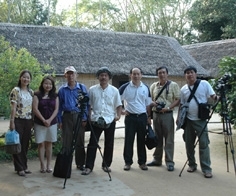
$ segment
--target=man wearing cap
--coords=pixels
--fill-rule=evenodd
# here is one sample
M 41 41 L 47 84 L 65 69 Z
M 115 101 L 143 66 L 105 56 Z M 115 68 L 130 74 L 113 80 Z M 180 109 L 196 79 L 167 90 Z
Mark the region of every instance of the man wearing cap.
M 77 140 L 76 139 L 75 158 L 76 164 L 78 169 L 83 170 L 85 160 L 84 137 L 84 133 L 87 120 L 87 116 L 86 113 L 88 109 L 86 103 L 86 107 L 82 108 L 79 102 L 79 96 L 83 95 L 88 96 L 86 88 L 84 84 L 81 84 L 76 81 L 77 77 L 77 73 L 76 69 L 72 66 L 66 67 L 64 72 L 67 83 L 60 87 L 58 92 L 59 100 L 59 106 L 58 119 L 59 127 L 62 131 L 62 136 L 63 148 L 69 151 L 70 150 L 74 131 L 79 129 Z M 81 124 L 78 123 L 81 117 L 82 114 L 82 120 Z M 84 112 L 83 114 L 80 112 Z
M 90 174 L 94 167 L 94 163 L 95 161 L 99 138 L 104 130 L 104 154 L 102 164 L 102 169 L 106 172 L 111 172 L 110 166 L 111 166 L 113 156 L 114 136 L 115 131 L 116 121 L 120 119 L 121 113 L 122 105 L 118 89 L 108 83 L 111 78 L 111 73 L 107 67 L 101 67 L 96 74 L 97 79 L 99 80 L 99 84 L 90 87 L 89 91 L 90 101 L 89 100 L 90 109 L 89 113 L 92 126 L 93 130 L 91 131 L 90 138 L 87 150 L 86 164 L 85 168 L 81 175 L 86 175 Z
M 185 78 L 187 82 L 181 89 L 180 102 L 181 105 L 186 103 L 195 85 L 199 82 L 198 86 L 194 94 L 195 98 L 192 98 L 189 103 L 189 109 L 187 114 L 187 118 L 185 122 L 186 124 L 184 132 L 184 138 L 189 167 L 187 170 L 188 172 L 192 172 L 196 171 L 197 167 L 195 156 L 195 152 L 194 148 L 196 137 L 198 137 L 199 143 L 199 156 L 201 169 L 203 173 L 205 178 L 212 178 L 212 170 L 211 165 L 209 143 L 208 130 L 206 124 L 206 120 L 201 120 L 198 115 L 198 103 L 206 103 L 209 97 L 215 100 L 219 99 L 218 98 L 213 90 L 211 86 L 207 81 L 203 80 L 197 80 L 197 70 L 194 66 L 189 66 L 184 70 Z

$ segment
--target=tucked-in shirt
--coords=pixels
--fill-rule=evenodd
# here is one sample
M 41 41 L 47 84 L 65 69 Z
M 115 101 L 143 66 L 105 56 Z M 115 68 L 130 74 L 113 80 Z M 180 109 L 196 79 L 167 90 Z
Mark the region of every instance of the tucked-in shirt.
M 79 112 L 83 112 L 83 116 L 82 119 L 86 121 L 87 119 L 87 109 L 88 109 L 87 105 L 88 105 L 87 103 L 83 103 L 83 106 L 80 105 L 81 101 L 82 100 L 79 100 L 80 97 L 83 93 L 87 98 L 88 96 L 88 94 L 86 88 L 83 84 L 79 84 L 77 81 L 76 84 L 72 89 L 66 84 L 60 87 L 58 92 L 59 102 L 59 103 L 58 122 L 61 123 L 62 121 L 62 112 L 65 111 L 71 112 L 72 111 Z M 82 106 L 85 111 L 81 111 Z
M 121 99 L 125 101 L 124 104 L 125 110 L 129 112 L 129 113 L 138 114 L 146 113 L 146 106 L 150 105 L 151 103 L 151 97 L 149 89 L 146 85 L 141 82 L 139 86 L 138 87 L 133 84 L 131 80 L 121 95 Z
M 202 79 L 194 95 L 197 99 L 199 103 L 206 103 L 211 95 L 214 95 L 215 93 L 213 89 L 210 84 L 206 81 Z M 189 109 L 187 114 L 187 118 L 188 118 L 191 120 L 200 120 L 198 117 L 198 104 L 194 98 L 192 98 L 189 104 Z M 181 89 L 181 104 L 182 104 L 186 103 L 191 93 L 189 89 L 189 86 L 186 83 Z M 194 85 L 192 85 L 191 87 L 190 85 L 190 89 L 193 90 Z
M 158 94 L 161 90 L 164 87 L 160 85 L 159 80 L 158 82 L 154 82 L 150 87 L 150 91 L 151 95 L 153 101 L 164 102 L 166 108 L 170 106 L 175 100 L 180 98 L 180 89 L 177 83 L 173 81 L 172 80 L 168 87 L 163 90 L 161 94 L 158 98 L 156 101 L 156 99 Z M 154 112 L 156 110 L 155 108 L 157 107 L 153 107 Z
M 18 87 L 14 87 L 11 92 L 10 95 L 10 102 L 13 102 L 17 104 L 16 108 L 16 112 L 15 116 L 16 118 L 27 119 L 32 119 L 32 106 L 33 96 L 33 92 L 30 88 L 28 91 L 23 91 Z
M 99 117 L 103 117 L 106 122 L 107 123 L 111 123 L 114 119 L 116 116 L 117 111 L 117 107 L 122 105 L 122 104 L 118 89 L 113 86 L 109 84 L 105 89 L 101 88 L 100 84 L 98 84 L 91 87 L 90 86 L 89 93 L 90 100 L 89 103 L 90 107 L 92 108 L 91 121 L 97 121 Z

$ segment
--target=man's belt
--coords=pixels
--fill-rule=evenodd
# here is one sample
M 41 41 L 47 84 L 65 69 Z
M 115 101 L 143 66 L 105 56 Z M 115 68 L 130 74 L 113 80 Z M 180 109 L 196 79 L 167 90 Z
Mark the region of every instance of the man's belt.
M 138 114 L 130 113 L 129 113 L 129 115 L 139 117 L 143 115 L 148 115 L 145 113 Z
M 162 112 L 154 111 L 155 113 L 160 114 L 172 113 L 174 111 L 172 110 L 168 110 L 170 111 Z

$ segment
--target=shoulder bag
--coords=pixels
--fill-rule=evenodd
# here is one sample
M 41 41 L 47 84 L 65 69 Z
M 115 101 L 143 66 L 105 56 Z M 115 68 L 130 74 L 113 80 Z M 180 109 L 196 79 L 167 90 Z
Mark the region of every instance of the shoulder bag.
M 189 107 L 189 103 L 193 97 L 195 93 L 200 82 L 199 78 L 195 83 L 193 89 L 194 90 L 190 90 L 191 93 L 186 103 L 180 106 L 178 115 L 177 120 L 177 125 L 176 130 L 179 130 L 180 128 L 185 129 L 185 122 Z
M 147 127 L 147 131 L 145 139 L 145 143 L 146 147 L 150 150 L 156 147 L 158 143 L 158 139 L 152 128 L 150 124 L 148 124 Z

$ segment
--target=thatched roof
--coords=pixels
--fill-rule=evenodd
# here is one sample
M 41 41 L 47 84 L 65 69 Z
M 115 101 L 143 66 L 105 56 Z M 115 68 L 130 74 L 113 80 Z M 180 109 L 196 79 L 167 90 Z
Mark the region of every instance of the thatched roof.
M 170 75 L 177 76 L 183 76 L 183 71 L 186 66 L 191 65 L 196 66 L 200 75 L 208 76 L 207 71 L 196 62 L 181 46 L 175 39 L 168 37 L 153 35 L 129 33 L 122 33 L 106 31 L 102 31 L 86 30 L 70 28 L 21 25 L 0 23 L 0 35 L 3 35 L 10 43 L 18 48 L 22 47 L 26 48 L 38 59 L 40 63 L 49 64 L 53 66 L 57 74 L 63 74 L 65 67 L 69 65 L 75 66 L 79 73 L 96 73 L 99 67 L 106 66 L 110 68 L 113 73 L 117 75 L 128 74 L 130 69 L 135 66 L 141 67 L 143 70 L 145 75 L 155 75 L 155 68 L 158 66 L 164 65 L 168 66 Z
M 207 70 L 209 70 L 209 74 L 213 77 L 217 77 L 219 70 L 218 65 L 221 59 L 226 56 L 235 57 L 236 57 L 236 39 L 227 39 L 229 40 L 224 40 L 209 42 L 194 44 L 183 46 L 183 48 L 189 52 L 201 66 L 202 66 Z

